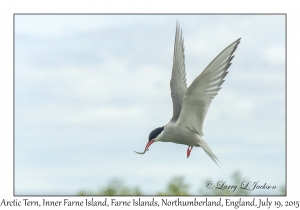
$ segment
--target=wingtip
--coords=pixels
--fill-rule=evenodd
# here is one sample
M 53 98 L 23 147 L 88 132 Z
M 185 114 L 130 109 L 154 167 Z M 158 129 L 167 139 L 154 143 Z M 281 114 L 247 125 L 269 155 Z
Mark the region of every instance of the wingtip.
M 178 29 L 179 33 L 181 31 L 182 34 L 182 29 L 180 27 L 180 23 L 176 18 L 176 32 Z
M 241 38 L 239 38 L 233 42 L 230 46 L 235 45 L 235 47 L 237 47 L 241 41 Z

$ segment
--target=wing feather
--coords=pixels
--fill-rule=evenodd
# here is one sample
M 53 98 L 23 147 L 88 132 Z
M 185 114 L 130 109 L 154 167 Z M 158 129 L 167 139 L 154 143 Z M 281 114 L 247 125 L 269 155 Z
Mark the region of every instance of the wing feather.
M 184 41 L 182 37 L 182 32 L 178 23 L 177 22 L 176 30 L 174 48 L 173 65 L 172 70 L 172 74 L 170 82 L 171 94 L 173 105 L 173 115 L 170 121 L 171 122 L 176 122 L 180 114 L 182 106 L 184 96 L 186 92 L 187 88 L 186 79 L 185 66 L 184 45 Z
M 193 132 L 197 132 L 200 136 L 204 136 L 203 129 L 203 123 L 210 105 L 215 96 L 217 95 L 224 81 L 225 76 L 228 74 L 228 68 L 230 67 L 231 63 L 230 63 L 234 56 L 231 56 L 237 48 L 238 44 L 240 43 L 240 39 L 238 39 L 222 51 L 204 70 L 193 82 L 187 90 L 185 95 L 183 101 L 182 109 L 179 117 L 176 123 L 176 126 L 184 127 Z

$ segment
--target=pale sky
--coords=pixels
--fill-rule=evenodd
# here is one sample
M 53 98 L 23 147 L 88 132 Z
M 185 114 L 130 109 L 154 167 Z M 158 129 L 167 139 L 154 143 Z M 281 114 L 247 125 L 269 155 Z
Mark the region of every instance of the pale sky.
M 212 181 L 225 180 L 230 184 L 229 177 L 234 171 L 240 171 L 247 181 L 265 183 L 279 187 L 285 184 L 285 53 L 285 15 L 71 15 L 15 15 L 15 195 L 65 195 L 76 194 L 80 189 L 97 190 L 113 178 L 120 178 L 131 186 L 139 186 L 144 193 L 151 194 L 164 189 L 168 181 L 175 176 L 184 176 L 187 183 L 191 184 L 191 192 L 195 193 L 204 188 L 203 181 L 207 179 Z M 204 138 L 223 164 L 227 177 L 223 173 L 201 148 L 194 148 L 189 159 L 186 158 L 187 146 L 171 143 L 154 143 L 145 155 L 138 155 L 132 151 L 142 151 L 147 143 L 149 133 L 154 129 L 168 123 L 172 115 L 172 105 L 169 82 L 171 77 L 176 21 L 180 22 L 184 38 L 187 80 L 188 86 L 222 50 L 241 36 L 241 42 L 234 54 L 234 58 L 221 90 L 212 103 L 204 123 Z M 257 190 L 250 192 L 254 195 L 267 194 L 278 194 L 277 190 Z

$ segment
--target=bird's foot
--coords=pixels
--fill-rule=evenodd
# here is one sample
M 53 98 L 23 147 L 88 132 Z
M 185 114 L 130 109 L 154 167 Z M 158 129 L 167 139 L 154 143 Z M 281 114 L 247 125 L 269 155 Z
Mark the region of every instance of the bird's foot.
M 194 146 L 189 146 L 187 150 L 187 159 L 190 155 L 191 151 L 193 147 Z

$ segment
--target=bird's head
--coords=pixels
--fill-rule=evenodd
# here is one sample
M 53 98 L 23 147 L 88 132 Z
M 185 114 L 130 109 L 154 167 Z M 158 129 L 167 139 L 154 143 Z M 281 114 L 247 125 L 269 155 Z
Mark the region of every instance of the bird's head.
M 152 144 L 157 141 L 157 138 L 161 133 L 164 129 L 164 127 L 160 127 L 155 129 L 149 134 L 148 142 L 145 148 L 144 152 L 138 152 L 134 151 L 139 154 L 143 154 L 147 151 L 151 144 Z
M 155 129 L 149 134 L 149 139 L 148 140 L 149 142 L 153 140 L 156 141 L 156 138 L 160 135 L 158 134 L 162 134 L 161 133 L 164 129 L 164 127 L 159 127 Z

